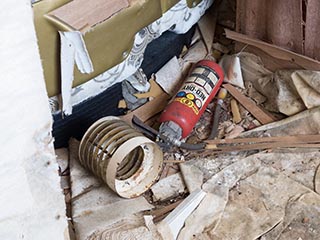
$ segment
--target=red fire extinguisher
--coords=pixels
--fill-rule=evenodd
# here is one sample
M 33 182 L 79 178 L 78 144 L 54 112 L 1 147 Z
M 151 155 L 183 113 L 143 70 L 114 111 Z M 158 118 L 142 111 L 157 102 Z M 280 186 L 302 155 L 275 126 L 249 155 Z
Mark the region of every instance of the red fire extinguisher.
M 219 65 L 213 61 L 209 60 L 202 60 L 194 66 L 192 73 L 188 77 L 180 89 L 171 103 L 166 108 L 160 116 L 160 120 L 161 124 L 159 133 L 165 136 L 173 142 L 179 140 L 188 136 L 208 105 L 216 95 L 223 81 L 224 75 L 223 71 Z

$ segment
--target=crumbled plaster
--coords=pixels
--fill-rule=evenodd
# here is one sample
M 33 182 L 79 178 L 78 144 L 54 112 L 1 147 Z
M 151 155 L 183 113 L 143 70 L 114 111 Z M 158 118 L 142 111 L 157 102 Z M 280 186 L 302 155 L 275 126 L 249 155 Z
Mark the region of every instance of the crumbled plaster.
M 0 39 L 1 43 L 0 48 L 1 91 L 0 98 L 0 187 L 0 239 L 30 239 L 34 240 L 53 239 L 59 240 L 68 239 L 64 199 L 59 183 L 58 168 L 53 150 L 51 131 L 52 122 L 44 80 L 39 52 L 33 22 L 31 4 L 29 0 L 2 0 L 1 5 L 2 12 L 0 16 Z

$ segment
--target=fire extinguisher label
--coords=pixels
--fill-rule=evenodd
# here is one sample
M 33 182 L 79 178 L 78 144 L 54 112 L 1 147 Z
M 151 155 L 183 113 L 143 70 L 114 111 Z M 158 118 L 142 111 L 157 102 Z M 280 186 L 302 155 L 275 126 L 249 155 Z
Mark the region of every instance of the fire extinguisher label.
M 198 115 L 202 107 L 208 99 L 213 89 L 217 83 L 219 79 L 218 75 L 213 70 L 206 66 L 197 66 L 193 71 L 186 81 L 176 96 L 175 100 L 193 109 L 194 113 Z

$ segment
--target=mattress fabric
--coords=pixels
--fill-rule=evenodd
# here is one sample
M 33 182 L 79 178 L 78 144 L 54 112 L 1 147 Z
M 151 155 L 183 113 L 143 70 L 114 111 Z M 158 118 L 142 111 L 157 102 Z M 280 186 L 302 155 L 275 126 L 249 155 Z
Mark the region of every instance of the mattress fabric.
M 128 56 L 124 61 L 87 82 L 76 87 L 71 90 L 71 96 L 70 107 L 80 103 L 87 99 L 95 96 L 107 89 L 116 83 L 127 79 L 137 71 L 139 70 L 144 57 L 144 53 L 147 46 L 151 41 L 162 35 L 165 31 L 169 30 L 179 34 L 186 33 L 200 18 L 211 5 L 214 0 L 204 0 L 196 6 L 190 9 L 186 0 L 181 0 L 169 10 L 159 19 L 148 26 L 142 29 L 135 35 L 134 44 Z M 61 104 L 60 100 L 61 96 L 58 95 L 50 98 L 50 103 L 53 114 L 54 113 L 60 110 Z

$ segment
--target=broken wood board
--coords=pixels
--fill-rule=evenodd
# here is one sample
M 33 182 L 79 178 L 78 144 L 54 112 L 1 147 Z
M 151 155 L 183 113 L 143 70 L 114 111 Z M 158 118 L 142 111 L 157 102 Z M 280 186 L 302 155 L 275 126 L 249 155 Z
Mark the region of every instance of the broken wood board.
M 149 210 L 154 207 L 148 203 L 142 196 L 134 199 L 125 199 L 118 196 L 105 184 L 82 167 L 79 162 L 78 155 L 79 142 L 73 139 L 71 139 L 69 143 L 70 157 L 70 165 L 72 188 L 72 209 L 73 207 L 72 215 L 77 239 L 87 239 L 91 236 L 98 233 L 103 233 L 109 225 L 113 224 L 123 219 L 132 217 L 134 215 L 146 210 Z
M 265 68 L 271 73 L 271 71 L 273 72 L 277 70 L 286 69 L 293 69 L 291 70 L 301 69 L 302 67 L 295 63 L 273 57 L 259 48 L 251 46 L 238 42 L 236 42 L 235 47 L 235 51 L 239 53 L 238 54 L 241 59 L 244 54 L 250 54 L 254 55 L 258 57 L 259 56 L 260 61 Z M 258 74 L 256 78 L 261 75 L 262 74 Z M 241 67 L 243 66 L 241 61 Z M 243 75 L 245 74 L 242 71 Z M 240 52 L 243 51 L 245 52 Z
M 208 143 L 206 148 L 214 152 L 227 152 L 238 151 L 261 150 L 266 149 L 289 148 L 312 148 L 316 149 L 316 148 L 320 147 L 320 135 L 300 135 L 296 136 L 283 136 L 275 137 L 253 138 L 227 139 L 209 140 L 205 141 Z
M 320 70 L 320 62 L 317 61 L 311 58 L 298 54 L 277 46 L 249 37 L 248 36 L 225 29 L 226 35 L 227 38 L 246 44 L 250 46 L 253 46 L 262 50 L 269 55 L 275 58 L 283 60 L 297 64 L 301 68 L 309 70 Z
M 186 65 L 189 63 L 196 63 L 201 60 L 205 58 L 207 54 L 206 46 L 202 40 L 200 40 L 192 46 L 191 47 L 188 51 L 183 58 L 183 64 Z
M 270 137 L 250 138 L 227 139 L 225 139 L 207 140 L 206 142 L 210 144 L 234 144 L 243 143 L 247 144 L 256 143 L 279 143 L 283 142 L 290 143 L 319 143 L 320 141 L 320 135 L 297 135 L 293 136 L 286 136 Z
M 82 32 L 86 32 L 98 24 L 106 20 L 121 10 L 129 6 L 128 0 L 119 0 L 115 1 L 109 0 L 93 0 L 89 1 L 85 0 L 74 0 L 53 11 L 46 16 L 54 21 L 56 21 L 65 26 L 71 30 L 77 30 Z
M 237 124 L 240 123 L 242 119 L 241 116 L 238 104 L 236 100 L 232 99 L 230 103 L 231 105 L 231 109 L 233 118 L 233 122 Z
M 163 92 L 159 96 L 152 100 L 135 110 L 121 117 L 121 119 L 122 119 L 130 124 L 134 115 L 135 115 L 141 120 L 144 122 L 146 121 L 155 115 L 159 113 L 166 107 L 170 97 L 169 95 Z
M 151 211 L 147 213 L 151 215 L 155 218 L 152 220 L 156 223 L 160 221 L 167 216 L 167 214 L 176 208 L 183 200 L 178 200 L 178 201 L 164 207 L 159 208 L 157 209 L 151 210 Z
M 263 124 L 267 124 L 275 121 L 276 120 L 271 117 L 255 104 L 252 100 L 245 96 L 239 91 L 236 88 L 229 84 L 224 84 L 223 87 L 242 105 L 260 122 Z
M 212 147 L 212 145 L 207 145 L 208 149 L 214 153 L 223 153 L 241 151 L 261 150 L 270 149 L 291 148 L 299 148 L 304 149 L 306 148 L 311 149 L 315 149 L 320 148 L 320 144 L 318 143 L 311 144 L 301 143 L 286 143 L 283 142 L 279 143 L 256 143 L 243 145 L 235 146 L 218 146 Z

